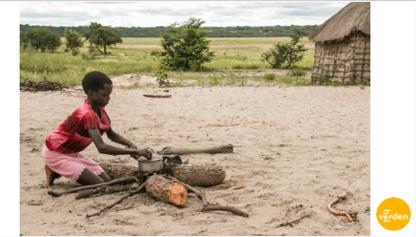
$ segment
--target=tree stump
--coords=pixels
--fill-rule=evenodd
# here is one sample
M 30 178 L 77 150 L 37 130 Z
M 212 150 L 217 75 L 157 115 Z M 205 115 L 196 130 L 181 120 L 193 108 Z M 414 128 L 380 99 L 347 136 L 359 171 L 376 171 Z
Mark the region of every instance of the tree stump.
M 225 170 L 220 166 L 213 164 L 198 165 L 188 164 L 182 164 L 178 165 L 175 165 L 171 167 L 166 171 L 174 177 L 183 182 L 192 186 L 201 186 L 203 187 L 216 185 L 222 183 L 225 178 Z
M 184 206 L 186 203 L 188 194 L 186 188 L 182 185 L 172 180 L 167 179 L 160 175 L 151 175 L 147 180 L 146 188 L 146 192 L 152 197 L 158 200 L 178 206 Z

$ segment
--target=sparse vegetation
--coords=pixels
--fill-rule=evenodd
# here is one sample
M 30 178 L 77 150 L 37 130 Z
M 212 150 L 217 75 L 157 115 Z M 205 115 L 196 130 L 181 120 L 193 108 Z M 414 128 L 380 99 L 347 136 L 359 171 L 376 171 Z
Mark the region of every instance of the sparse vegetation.
M 273 73 L 268 73 L 263 76 L 264 80 L 269 81 L 275 81 L 276 79 L 276 75 Z
M 303 69 L 297 68 L 295 68 L 290 71 L 290 75 L 293 77 L 303 77 L 307 74 L 306 73 Z
M 159 68 L 159 60 L 150 54 L 153 51 L 161 49 L 160 38 L 123 38 L 123 42 L 113 47 L 110 55 L 105 56 L 98 52 L 94 55 L 88 54 L 89 46 L 87 42 L 79 49 L 80 53 L 74 57 L 65 52 L 65 45 L 59 46 L 54 53 L 48 52 L 41 53 L 35 50 L 22 50 L 20 54 L 20 74 L 22 78 L 26 78 L 32 81 L 41 81 L 45 80 L 62 83 L 68 86 L 79 85 L 83 76 L 90 70 L 101 70 L 111 76 L 133 73 L 156 73 Z M 263 81 L 263 74 L 270 73 L 269 67 L 260 57 L 261 52 L 271 46 L 276 42 L 288 42 L 290 38 L 209 38 L 211 49 L 215 54 L 211 62 L 205 63 L 199 72 L 169 72 L 170 86 L 179 85 L 178 82 L 185 81 L 201 81 L 201 85 L 207 86 L 209 75 L 220 77 L 220 85 L 246 85 L 250 81 Z M 311 70 L 313 63 L 313 44 L 304 37 L 301 41 L 308 49 L 303 60 L 296 64 L 296 67 L 305 70 Z M 279 82 L 278 78 L 275 83 Z
M 157 78 L 158 79 L 156 79 L 159 85 L 159 87 L 166 87 L 170 86 L 170 83 L 168 78 L 168 74 L 166 70 L 162 67 L 158 69 L 156 74 Z

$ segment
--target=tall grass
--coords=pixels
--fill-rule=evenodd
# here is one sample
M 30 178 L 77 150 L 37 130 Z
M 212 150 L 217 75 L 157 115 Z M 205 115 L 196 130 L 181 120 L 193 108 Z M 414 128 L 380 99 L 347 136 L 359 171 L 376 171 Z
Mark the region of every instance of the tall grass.
M 83 47 L 79 55 L 73 56 L 69 53 L 64 52 L 64 48 L 61 46 L 56 53 L 27 52 L 21 49 L 20 58 L 20 70 L 21 80 L 29 79 L 35 81 L 47 80 L 61 83 L 67 85 L 79 85 L 84 74 L 92 70 L 99 70 L 104 72 L 110 76 L 116 76 L 129 73 L 151 73 L 156 71 L 158 67 L 158 62 L 156 58 L 150 55 L 152 51 L 160 49 L 160 38 L 123 38 L 123 43 L 109 49 L 112 54 L 105 56 L 97 56 L 92 58 L 87 56 L 87 48 Z M 270 69 L 269 65 L 261 60 L 261 54 L 278 42 L 288 41 L 290 38 L 208 38 L 211 42 L 210 47 L 214 51 L 215 55 L 212 61 L 203 65 L 203 69 L 206 73 L 211 74 L 218 72 L 228 71 Z M 313 44 L 305 39 L 303 41 L 308 49 L 303 60 L 295 66 L 305 69 L 310 69 L 313 65 Z M 221 83 L 216 75 L 212 75 L 209 84 L 227 84 L 227 82 Z M 199 78 L 204 74 L 196 73 L 197 77 Z

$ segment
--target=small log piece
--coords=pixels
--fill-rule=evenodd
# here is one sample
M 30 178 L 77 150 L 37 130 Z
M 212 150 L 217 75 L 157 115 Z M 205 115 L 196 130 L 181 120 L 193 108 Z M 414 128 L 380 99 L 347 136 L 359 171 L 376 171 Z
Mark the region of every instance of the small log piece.
M 138 170 L 137 166 L 126 165 L 118 164 L 105 163 L 101 163 L 100 165 L 111 178 L 114 179 L 131 176 L 137 176 L 138 174 Z
M 175 165 L 171 167 L 166 171 L 174 177 L 183 182 L 192 186 L 200 186 L 204 187 L 211 186 L 219 184 L 223 182 L 225 178 L 225 170 L 220 166 L 213 164 L 198 165 L 188 164 L 178 164 L 180 165 Z
M 167 147 L 161 148 L 163 149 L 158 152 L 158 154 L 165 155 L 169 155 L 173 154 L 182 155 L 188 154 L 205 153 L 211 154 L 222 153 L 232 153 L 233 151 L 233 145 L 231 144 L 226 144 L 228 145 L 213 146 L 203 147 L 185 148 L 171 147 Z
M 167 179 L 160 175 L 151 175 L 147 180 L 146 188 L 146 192 L 152 197 L 158 200 L 175 205 L 180 207 L 185 205 L 187 201 L 188 194 L 186 188 L 182 185 L 175 181 Z

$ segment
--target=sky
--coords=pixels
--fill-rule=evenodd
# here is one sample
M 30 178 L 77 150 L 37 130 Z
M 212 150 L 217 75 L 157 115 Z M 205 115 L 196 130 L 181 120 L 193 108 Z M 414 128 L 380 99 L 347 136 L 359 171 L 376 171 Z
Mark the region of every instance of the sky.
M 348 1 L 320 2 L 288 2 L 266 1 L 155 1 L 140 1 L 136 2 L 20 2 L 20 24 L 63 26 L 74 26 L 87 25 L 92 21 L 98 22 L 104 25 L 112 26 L 141 27 L 166 26 L 176 22 L 183 22 L 192 17 L 200 18 L 205 21 L 204 26 L 263 26 L 286 25 L 319 25 L 346 5 Z

